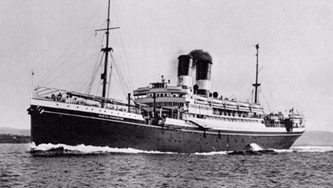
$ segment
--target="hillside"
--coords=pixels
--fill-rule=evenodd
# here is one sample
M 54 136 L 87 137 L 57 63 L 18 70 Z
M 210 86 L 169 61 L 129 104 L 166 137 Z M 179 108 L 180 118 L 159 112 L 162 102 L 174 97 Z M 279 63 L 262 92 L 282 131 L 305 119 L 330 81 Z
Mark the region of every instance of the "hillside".
M 15 135 L 11 134 L 0 134 L 0 143 L 29 143 L 30 141 L 30 136 Z
M 333 146 L 333 134 L 332 132 L 316 131 L 306 131 L 294 144 L 294 146 Z
M 28 129 L 19 129 L 4 127 L 0 127 L 0 134 L 10 134 L 19 135 L 26 136 L 30 136 L 30 130 Z

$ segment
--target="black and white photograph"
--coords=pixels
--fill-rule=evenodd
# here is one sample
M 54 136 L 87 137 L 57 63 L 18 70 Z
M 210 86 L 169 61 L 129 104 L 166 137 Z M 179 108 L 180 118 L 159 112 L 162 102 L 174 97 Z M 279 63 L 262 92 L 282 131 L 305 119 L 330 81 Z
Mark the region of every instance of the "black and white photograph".
M 0 81 L 2 89 L 0 95 L 0 187 L 177 187 L 333 187 L 333 54 L 333 1 L 290 0 L 177 0 L 70 0 L 0 0 Z

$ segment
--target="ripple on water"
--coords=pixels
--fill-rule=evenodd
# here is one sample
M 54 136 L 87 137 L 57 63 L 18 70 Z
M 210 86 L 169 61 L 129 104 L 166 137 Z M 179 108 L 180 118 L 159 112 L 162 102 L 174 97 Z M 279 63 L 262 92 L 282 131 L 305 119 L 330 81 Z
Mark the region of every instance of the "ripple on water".
M 176 187 L 291 187 L 331 187 L 333 176 L 333 165 L 331 161 L 333 153 L 329 151 L 325 152 L 302 152 L 295 151 L 291 152 L 278 152 L 274 155 L 267 154 L 257 155 L 193 154 L 189 155 L 179 154 L 170 154 L 142 152 L 130 153 L 109 152 L 101 155 L 69 155 L 42 157 L 33 157 L 28 151 L 26 145 L 22 144 L 13 145 L 7 144 L 3 144 L 0 153 L 0 185 L 10 187 L 46 187 L 50 186 L 59 187 Z

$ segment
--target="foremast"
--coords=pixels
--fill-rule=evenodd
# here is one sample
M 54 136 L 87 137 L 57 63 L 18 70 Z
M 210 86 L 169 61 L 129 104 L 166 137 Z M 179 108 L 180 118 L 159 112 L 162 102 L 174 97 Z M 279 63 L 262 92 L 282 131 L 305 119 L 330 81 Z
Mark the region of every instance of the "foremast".
M 108 2 L 108 15 L 107 20 L 106 37 L 106 47 L 101 49 L 102 52 L 105 53 L 104 71 L 104 72 L 101 76 L 102 81 L 103 79 L 103 84 L 102 97 L 105 99 L 106 97 L 106 92 L 107 78 L 107 74 L 108 68 L 107 70 L 108 60 L 108 53 L 113 49 L 109 47 L 109 39 L 110 21 L 110 0 Z M 104 99 L 101 104 L 103 108 L 104 107 L 105 101 Z

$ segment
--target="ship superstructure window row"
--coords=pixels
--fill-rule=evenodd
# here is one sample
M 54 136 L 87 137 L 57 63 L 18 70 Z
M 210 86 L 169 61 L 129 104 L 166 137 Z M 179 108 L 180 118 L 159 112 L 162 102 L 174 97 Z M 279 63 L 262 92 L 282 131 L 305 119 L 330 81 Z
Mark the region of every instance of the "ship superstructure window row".
M 159 107 L 163 107 L 161 108 L 171 106 L 177 107 L 176 106 L 180 108 L 184 106 L 184 103 L 176 102 L 156 102 L 156 106 Z M 146 103 L 149 105 L 153 106 L 153 103 Z
M 212 120 L 224 121 L 231 122 L 239 122 L 256 123 L 265 123 L 262 120 L 242 118 L 226 117 L 210 116 L 201 116 L 197 114 L 185 114 L 184 116 L 185 120 L 187 118 L 191 119 L 192 118 L 196 118 Z
M 156 97 L 181 97 L 181 95 L 180 94 L 170 93 L 156 93 Z M 148 94 L 147 93 L 147 97 L 152 97 L 150 98 L 154 97 L 154 94 L 152 93 Z
M 170 93 L 156 93 L 156 98 L 163 97 L 182 97 L 182 94 Z M 143 94 L 134 96 L 135 99 L 152 98 L 154 97 L 154 94 L 153 93 L 149 93 L 147 94 Z

